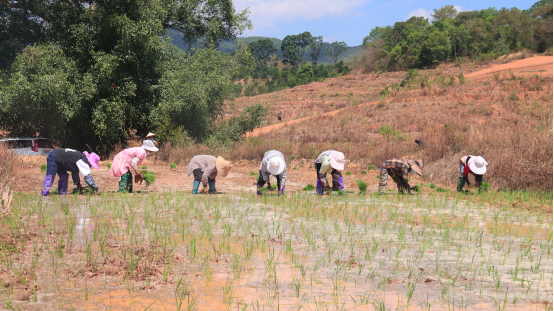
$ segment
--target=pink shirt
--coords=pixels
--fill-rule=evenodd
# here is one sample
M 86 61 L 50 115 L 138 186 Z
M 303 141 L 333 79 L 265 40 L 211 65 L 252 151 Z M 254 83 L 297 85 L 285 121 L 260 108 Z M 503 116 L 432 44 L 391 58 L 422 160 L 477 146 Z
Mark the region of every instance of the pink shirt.
M 126 149 L 116 155 L 114 159 L 111 167 L 109 171 L 112 177 L 120 177 L 126 173 L 131 168 L 131 164 L 134 158 L 139 158 L 138 166 L 140 165 L 147 156 L 147 153 L 145 149 L 141 147 L 136 147 L 132 148 Z

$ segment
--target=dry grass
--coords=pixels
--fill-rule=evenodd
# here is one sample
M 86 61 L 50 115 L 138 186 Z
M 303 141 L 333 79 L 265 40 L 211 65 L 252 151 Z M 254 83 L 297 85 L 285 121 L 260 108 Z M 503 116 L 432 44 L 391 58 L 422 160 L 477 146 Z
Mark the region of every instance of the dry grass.
M 15 177 L 17 169 L 20 165 L 20 161 L 16 155 L 9 151 L 2 145 L 0 145 L 0 217 L 2 217 L 9 212 L 12 204 L 14 191 L 12 190 L 15 181 Z

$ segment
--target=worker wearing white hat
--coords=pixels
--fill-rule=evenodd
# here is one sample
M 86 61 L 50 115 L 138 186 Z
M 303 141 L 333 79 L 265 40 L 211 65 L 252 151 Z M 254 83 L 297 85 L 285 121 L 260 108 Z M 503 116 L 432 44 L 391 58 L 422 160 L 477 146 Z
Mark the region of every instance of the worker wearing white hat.
M 146 139 L 152 141 L 156 147 L 159 144 L 155 141 L 154 140 L 154 136 L 155 136 L 157 135 L 151 132 L 150 132 L 146 135 Z
M 286 166 L 285 159 L 284 155 L 280 152 L 275 150 L 270 150 L 264 154 L 264 157 L 261 164 L 259 173 L 259 177 L 257 185 L 257 194 L 261 195 L 262 193 L 259 189 L 263 187 L 266 182 L 269 189 L 271 190 L 273 189 L 270 183 L 270 175 L 274 175 L 277 179 L 278 195 L 284 195 L 286 178 Z
M 479 188 L 479 193 L 483 192 L 481 187 L 483 180 L 483 175 L 486 173 L 488 164 L 483 157 L 479 156 L 468 155 L 460 159 L 460 174 L 458 182 L 457 191 L 461 193 L 466 182 L 470 186 L 471 186 L 470 182 L 468 178 L 468 174 L 472 174 L 475 176 L 475 180 L 476 184 L 475 187 Z

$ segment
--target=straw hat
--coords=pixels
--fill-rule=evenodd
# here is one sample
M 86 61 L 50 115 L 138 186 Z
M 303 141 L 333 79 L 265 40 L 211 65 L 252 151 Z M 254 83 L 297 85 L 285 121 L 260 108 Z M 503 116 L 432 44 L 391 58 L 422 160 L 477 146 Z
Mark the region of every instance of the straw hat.
M 329 156 L 329 161 L 332 168 L 340 171 L 344 170 L 345 161 L 345 157 L 343 153 L 342 152 L 334 151 Z
M 483 157 L 479 156 L 470 159 L 469 164 L 468 164 L 471 171 L 475 174 L 479 175 L 483 175 L 487 170 L 487 166 L 488 164 Z
M 416 159 L 418 160 L 408 160 L 408 164 L 410 164 L 410 168 L 417 174 L 420 176 L 422 175 L 423 161 L 420 159 Z
M 150 151 L 155 152 L 159 150 L 154 144 L 154 142 L 150 140 L 144 140 L 143 143 L 142 147 L 147 150 Z
M 272 174 L 273 175 L 278 175 L 282 173 L 284 171 L 285 167 L 285 163 L 283 159 L 277 156 L 274 156 L 270 158 L 268 162 L 267 167 L 268 172 Z
M 99 168 L 98 164 L 100 160 L 100 157 L 95 153 L 90 153 L 90 154 L 86 151 L 83 152 L 91 166 L 98 170 Z
M 231 170 L 232 166 L 230 161 L 225 160 L 223 157 L 219 156 L 216 160 L 216 168 L 218 172 L 218 176 L 222 177 L 226 177 L 228 174 L 229 170 Z
M 146 138 L 152 137 L 157 135 L 151 132 L 150 132 L 146 135 Z

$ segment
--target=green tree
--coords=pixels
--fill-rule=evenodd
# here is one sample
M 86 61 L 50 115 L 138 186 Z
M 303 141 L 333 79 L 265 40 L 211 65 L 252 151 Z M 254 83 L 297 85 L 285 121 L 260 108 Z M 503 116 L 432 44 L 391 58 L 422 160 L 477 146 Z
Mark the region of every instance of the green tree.
M 454 18 L 457 16 L 458 12 L 456 8 L 452 5 L 448 5 L 444 6 L 439 9 L 434 9 L 432 14 L 431 15 L 435 21 L 436 21 L 447 18 Z
M 311 41 L 310 42 L 310 48 L 311 50 L 310 55 L 312 60 L 312 64 L 315 66 L 316 65 L 321 52 L 321 50 L 323 46 L 323 39 L 322 35 L 317 37 L 312 37 Z
M 449 56 L 451 51 L 451 47 L 448 38 L 445 33 L 435 30 L 430 34 L 424 42 L 422 48 L 421 54 L 422 64 L 425 65 L 431 65 L 440 63 L 447 60 Z
M 0 36 L 9 37 L 11 44 L 0 43 L 0 55 L 7 55 L 2 61 L 9 66 L 0 86 L 0 127 L 10 129 L 12 135 L 49 136 L 59 144 L 79 148 L 109 149 L 118 142 L 124 142 L 135 134 L 141 136 L 154 128 L 152 113 L 169 98 L 168 89 L 178 92 L 165 77 L 172 75 L 177 63 L 189 58 L 194 61 L 196 52 L 184 54 L 174 50 L 166 37 L 168 27 L 185 33 L 185 39 L 190 42 L 202 40 L 212 47 L 220 40 L 233 38 L 250 26 L 247 16 L 248 11 L 236 12 L 230 0 L 200 0 L 192 2 L 173 0 L 160 1 L 142 0 L 82 1 L 53 0 L 48 2 L 29 0 L 0 0 L 0 24 L 21 25 L 26 28 L 10 37 L 1 29 Z M 232 61 L 220 60 L 228 65 L 224 76 L 227 81 L 213 86 L 215 99 L 204 101 L 213 114 L 221 113 L 218 100 L 228 95 L 230 80 L 234 74 L 241 75 Z M 212 77 L 210 69 L 220 66 L 203 62 L 203 69 L 192 67 L 196 71 L 180 73 L 181 82 L 200 80 L 207 81 Z M 199 126 L 209 127 L 204 116 L 199 116 L 199 121 L 184 126 L 201 140 L 207 131 Z M 22 114 L 26 105 L 42 109 L 43 113 Z M 34 44 L 24 51 L 19 49 Z M 191 74 L 203 76 L 191 78 Z M 41 55 L 40 60 L 32 55 Z
M 277 50 L 273 43 L 270 39 L 261 39 L 254 42 L 249 42 L 248 47 L 255 58 L 258 65 L 259 66 L 266 63 L 271 60 L 271 56 L 277 54 Z
M 305 53 L 311 42 L 312 37 L 310 32 L 304 32 L 298 35 L 288 35 L 283 39 L 281 47 L 282 55 L 284 63 L 288 63 L 294 65 L 299 68 L 301 68 L 303 58 Z
M 340 55 L 346 52 L 348 48 L 345 42 L 336 42 L 338 41 L 331 43 L 330 47 L 327 47 L 327 55 L 331 57 L 333 60 L 335 65 Z

